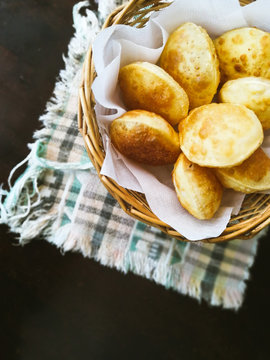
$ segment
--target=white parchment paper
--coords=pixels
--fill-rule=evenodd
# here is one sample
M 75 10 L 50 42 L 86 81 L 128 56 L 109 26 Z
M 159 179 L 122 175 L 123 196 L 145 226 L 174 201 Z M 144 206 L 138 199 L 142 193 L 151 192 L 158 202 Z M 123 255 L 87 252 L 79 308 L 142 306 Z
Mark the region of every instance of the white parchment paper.
M 93 55 L 97 76 L 92 87 L 97 104 L 95 110 L 103 140 L 106 155 L 101 172 L 115 180 L 120 185 L 126 188 L 144 193 L 151 209 L 160 219 L 168 224 L 190 240 L 199 240 L 220 235 L 226 227 L 232 213 L 237 214 L 244 198 L 244 194 L 229 190 L 225 190 L 220 208 L 211 220 L 198 220 L 191 215 L 182 207 L 177 198 L 171 179 L 172 166 L 154 167 L 141 165 L 121 155 L 112 145 L 109 138 L 109 128 L 110 122 L 127 111 L 121 99 L 118 83 L 118 74 L 120 67 L 135 61 L 147 61 L 155 64 L 160 56 L 169 34 L 177 28 L 180 24 L 188 21 L 193 22 L 205 28 L 213 39 L 230 29 L 247 26 L 255 26 L 269 32 L 270 28 L 269 16 L 270 12 L 270 0 L 259 0 L 242 8 L 237 0 L 176 0 L 170 6 L 152 15 L 146 26 L 140 29 L 123 25 L 118 25 L 107 28 L 98 35 L 93 45 Z M 270 155 L 270 138 L 269 134 L 265 138 L 263 146 L 265 151 Z

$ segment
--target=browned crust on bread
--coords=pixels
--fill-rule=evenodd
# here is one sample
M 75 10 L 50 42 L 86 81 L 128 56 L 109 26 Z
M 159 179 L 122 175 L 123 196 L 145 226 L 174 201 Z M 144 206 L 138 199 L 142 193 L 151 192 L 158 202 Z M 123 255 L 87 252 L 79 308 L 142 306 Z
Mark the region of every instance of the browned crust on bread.
M 226 169 L 215 169 L 216 174 L 224 187 L 234 189 L 234 190 L 246 193 L 252 193 L 264 190 L 270 189 L 270 159 L 264 152 L 260 147 L 246 160 L 242 164 L 238 166 Z
M 220 65 L 221 80 L 222 84 L 228 80 L 251 76 L 262 77 L 270 79 L 270 34 L 259 29 L 250 27 L 245 27 L 231 30 L 225 33 L 216 39 L 214 41 Z
M 178 135 L 168 123 L 168 122 L 158 115 L 157 114 L 142 110 L 133 110 L 126 113 L 119 118 L 113 121 L 110 127 L 110 134 L 111 140 L 115 147 L 124 155 L 138 162 L 153 165 L 161 165 L 170 164 L 175 162 L 180 152 L 179 139 Z
M 226 103 L 234 103 L 241 104 L 254 111 L 258 118 L 260 120 L 264 130 L 270 129 L 270 79 L 259 77 L 255 77 L 254 76 L 250 77 L 240 78 L 236 79 L 227 81 L 220 90 L 219 95 L 219 101 Z
M 158 114 L 168 121 L 173 126 L 179 123 L 179 121 L 187 115 L 189 106 L 188 96 L 183 89 L 171 76 L 158 66 L 147 62 L 137 62 L 127 65 L 120 69 L 119 76 L 119 84 L 124 102 L 126 106 L 129 110 L 136 109 L 143 109 Z
M 201 220 L 211 219 L 219 208 L 222 199 L 223 189 L 221 185 L 211 170 L 200 166 L 193 163 L 188 160 L 183 153 L 181 153 L 174 167 L 172 176 L 178 199 L 184 208 L 195 217 Z
M 242 105 L 225 103 L 219 104 L 213 103 L 196 108 L 190 112 L 189 116 L 180 122 L 179 127 L 180 145 L 182 150 L 189 160 L 202 166 L 211 167 L 232 167 L 240 164 L 250 156 L 261 144 L 263 140 L 263 132 L 261 124 L 254 112 Z
M 190 103 L 190 108 L 194 108 L 211 102 L 217 90 L 220 78 L 219 68 L 219 64 L 215 49 L 213 42 L 207 33 L 203 28 L 192 23 L 185 23 L 180 26 L 170 35 L 168 40 L 161 55 L 160 62 L 161 67 L 165 69 L 184 89 L 188 95 Z

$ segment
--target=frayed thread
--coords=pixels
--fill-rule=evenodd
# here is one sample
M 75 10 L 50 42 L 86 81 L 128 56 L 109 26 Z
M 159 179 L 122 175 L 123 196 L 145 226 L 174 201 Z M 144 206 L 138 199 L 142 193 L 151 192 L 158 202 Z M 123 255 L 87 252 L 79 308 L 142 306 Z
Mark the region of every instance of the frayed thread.
M 80 11 L 83 6 L 89 5 L 89 1 L 83 1 L 74 6 L 73 10 L 73 14 L 75 33 L 68 47 L 68 56 L 64 57 L 65 69 L 60 72 L 59 80 L 56 84 L 52 97 L 46 106 L 45 114 L 39 118 L 45 127 L 34 133 L 34 138 L 37 142 L 28 145 L 31 151 L 28 156 L 11 171 L 8 182 L 9 184 L 9 192 L 0 187 L 0 223 L 4 223 L 8 225 L 11 231 L 19 234 L 19 239 L 20 243 L 24 243 L 42 233 L 48 235 L 51 230 L 46 230 L 47 226 L 52 224 L 55 218 L 55 214 L 51 214 L 44 210 L 38 208 L 41 204 L 42 199 L 38 184 L 47 169 L 66 171 L 84 170 L 93 168 L 90 160 L 85 163 L 60 163 L 47 160 L 41 156 L 45 153 L 47 143 L 50 134 L 49 130 L 54 120 L 57 113 L 63 112 L 70 93 L 70 84 L 81 68 L 81 65 L 86 52 L 101 27 L 95 13 L 87 9 L 86 16 L 80 15 Z M 16 171 L 27 163 L 27 168 L 23 174 L 19 177 L 13 186 L 11 184 L 11 179 Z
M 42 202 L 42 195 L 38 183 L 46 170 L 56 170 L 67 171 L 72 173 L 77 170 L 85 170 L 93 169 L 93 164 L 89 161 L 82 163 L 63 163 L 50 161 L 41 157 L 44 151 L 44 145 L 42 140 L 37 140 L 36 143 L 29 145 L 30 151 L 29 155 L 20 163 L 15 166 L 10 173 L 8 180 L 9 188 L 9 192 L 0 187 L 0 223 L 7 224 L 12 232 L 20 234 L 19 242 L 23 244 L 36 236 L 43 231 L 43 235 L 47 235 L 49 231 L 45 231 L 47 225 L 55 220 L 55 215 L 43 209 L 38 209 Z M 12 186 L 12 179 L 16 171 L 27 163 L 28 166 L 24 173 L 19 177 Z

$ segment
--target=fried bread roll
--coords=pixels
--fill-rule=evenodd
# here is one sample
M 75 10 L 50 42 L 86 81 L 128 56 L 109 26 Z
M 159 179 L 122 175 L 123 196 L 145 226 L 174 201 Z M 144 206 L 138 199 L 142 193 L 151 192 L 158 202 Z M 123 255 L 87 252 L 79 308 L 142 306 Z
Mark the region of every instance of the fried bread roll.
M 220 183 L 210 169 L 201 167 L 189 161 L 182 152 L 181 153 L 174 167 L 172 175 L 173 181 L 178 198 L 183 207 L 196 218 L 203 220 L 212 218 L 219 207 L 222 199 L 223 189 Z
M 266 78 L 270 79 L 270 34 L 259 29 L 247 27 L 232 30 L 225 33 L 216 39 L 214 41 L 220 65 L 221 78 L 222 82 L 236 78 L 253 76 Z
M 179 125 L 180 147 L 189 160 L 202 166 L 213 167 L 231 167 L 240 164 L 252 154 L 261 144 L 263 140 L 263 130 L 260 122 L 254 112 L 241 105 L 231 104 L 227 103 L 221 104 L 212 103 L 207 105 L 202 106 L 191 111 L 188 117 L 181 121 Z
M 188 95 L 190 103 L 190 108 L 194 108 L 211 102 L 219 84 L 220 77 L 218 60 L 213 42 L 205 30 L 201 27 L 193 23 L 184 23 L 170 35 L 162 53 L 160 60 L 160 66 L 164 69 L 181 85 Z
M 227 103 L 235 103 L 244 105 L 255 112 L 262 125 L 265 130 L 270 128 L 270 80 L 259 77 L 247 77 L 228 81 L 224 84 L 219 93 L 219 101 Z
M 143 110 L 131 110 L 113 121 L 110 127 L 110 134 L 111 140 L 115 147 L 124 155 L 136 161 L 151 165 L 163 165 L 173 163 L 175 162 L 180 152 L 179 139 L 177 132 L 172 127 L 169 123 L 160 116 L 154 113 Z
M 224 187 L 229 188 L 245 193 L 251 193 L 270 189 L 270 160 L 261 148 L 259 148 L 246 160 L 242 164 L 238 166 L 226 169 L 215 169 L 215 173 Z
M 172 126 L 178 124 L 180 120 L 186 116 L 188 112 L 189 104 L 188 96 L 181 86 L 165 71 L 158 66 L 147 62 L 136 62 L 131 64 L 127 65 L 120 69 L 119 76 L 119 85 L 122 92 L 122 96 L 125 104 L 129 110 L 134 109 L 141 109 L 150 111 L 158 114 L 165 118 Z

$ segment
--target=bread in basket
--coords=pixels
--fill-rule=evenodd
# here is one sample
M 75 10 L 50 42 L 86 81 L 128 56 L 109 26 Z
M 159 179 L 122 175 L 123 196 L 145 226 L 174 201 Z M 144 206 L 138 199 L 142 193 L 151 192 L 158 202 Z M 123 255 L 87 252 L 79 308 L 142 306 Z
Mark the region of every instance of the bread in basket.
M 151 210 L 145 198 L 144 194 L 121 187 L 112 178 L 99 174 L 105 157 L 105 153 L 94 110 L 95 102 L 91 87 L 96 75 L 92 54 L 92 49 L 90 48 L 86 56 L 83 71 L 83 76 L 79 93 L 78 122 L 80 131 L 84 139 L 86 149 L 101 181 L 106 188 L 117 201 L 123 210 L 131 216 L 149 225 L 154 226 L 169 235 L 183 241 L 189 241 L 177 231 L 159 219 Z M 205 239 L 204 242 L 215 243 L 236 239 L 249 239 L 270 223 L 270 195 L 261 193 L 246 195 L 239 214 L 232 216 L 225 230 L 218 237 Z M 103 28 L 116 24 L 126 24 L 130 26 L 143 27 L 147 22 L 150 14 L 163 8 L 168 6 L 169 2 L 159 1 L 155 1 L 133 0 L 128 3 L 118 8 L 111 13 L 105 22 Z M 251 1 L 240 1 L 241 5 L 245 5 Z

